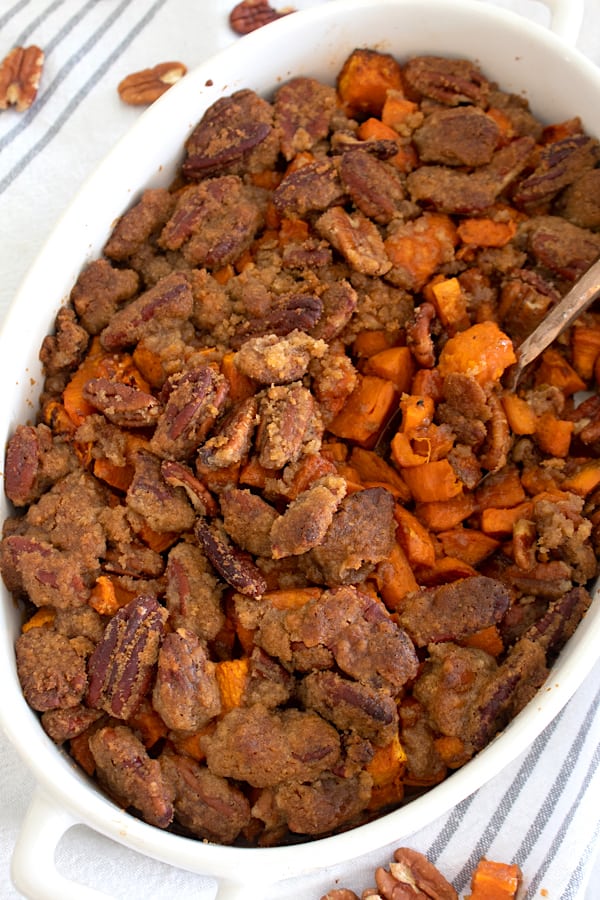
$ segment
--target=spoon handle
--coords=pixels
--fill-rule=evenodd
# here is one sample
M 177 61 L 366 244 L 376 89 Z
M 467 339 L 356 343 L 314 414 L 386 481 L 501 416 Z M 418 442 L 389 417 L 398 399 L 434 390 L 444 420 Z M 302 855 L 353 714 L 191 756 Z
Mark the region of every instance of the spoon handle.
M 517 363 L 511 373 L 511 385 L 514 390 L 524 369 L 551 344 L 554 339 L 572 324 L 577 318 L 592 302 L 600 292 L 600 259 L 598 259 L 584 274 L 517 349 Z

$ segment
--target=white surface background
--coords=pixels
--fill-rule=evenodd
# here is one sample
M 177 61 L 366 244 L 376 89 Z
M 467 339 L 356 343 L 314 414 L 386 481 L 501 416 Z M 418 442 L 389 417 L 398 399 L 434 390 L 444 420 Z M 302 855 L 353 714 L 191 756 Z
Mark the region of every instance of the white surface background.
M 133 1 L 114 29 L 106 16 L 124 5 L 116 0 L 19 0 L 2 0 L 0 7 L 0 57 L 23 38 L 46 48 L 48 40 L 57 33 L 55 17 L 80 18 L 49 52 L 44 77 L 50 79 L 72 58 L 59 88 L 29 125 L 27 117 L 11 111 L 0 113 L 0 187 L 5 188 L 0 200 L 0 319 L 39 248 L 75 191 L 113 144 L 140 113 L 121 104 L 115 87 L 124 75 L 163 60 L 182 60 L 190 68 L 233 40 L 226 18 L 234 0 L 170 0 L 152 16 L 152 0 Z M 59 868 L 69 877 L 102 889 L 118 899 L 211 898 L 215 889 L 206 881 L 141 856 L 97 835 L 79 825 L 63 839 L 58 856 Z M 12 748 L 0 734 L 0 900 L 16 900 L 20 896 L 9 882 L 10 856 L 35 784 Z M 442 856 L 446 873 L 453 875 L 461 870 L 479 839 L 476 808 L 492 809 L 512 790 L 526 761 L 526 754 L 481 791 L 464 820 L 464 827 Z M 542 880 L 531 895 L 555 900 L 599 900 L 600 871 L 589 877 L 595 846 L 594 836 L 583 826 L 560 845 L 561 863 L 567 872 L 582 863 L 586 872 L 579 885 L 559 894 L 553 884 Z M 359 891 L 370 883 L 373 866 L 389 862 L 389 849 L 359 861 L 278 889 L 268 897 L 316 900 L 336 883 Z M 600 688 L 599 664 L 561 717 L 545 751 L 548 762 L 547 782 L 539 784 L 542 792 L 563 767 L 562 748 L 580 722 L 581 711 Z M 508 861 L 519 850 L 528 823 L 527 802 L 520 805 L 515 797 L 513 816 L 508 816 L 492 843 L 490 856 Z M 581 822 L 598 823 L 598 779 L 582 797 L 575 785 L 554 800 L 565 805 L 565 818 L 579 808 Z M 600 0 L 586 0 L 585 21 L 577 47 L 600 65 Z M 545 25 L 549 11 L 532 0 L 508 0 L 497 4 L 517 11 Z M 451 813 L 407 843 L 422 850 L 453 823 Z M 579 761 L 595 771 L 600 736 L 597 717 Z M 85 47 L 92 17 L 107 23 L 103 39 L 96 47 Z M 128 28 L 133 29 L 142 9 L 149 14 L 148 25 L 141 25 L 136 38 L 119 50 Z M 1 148 L 4 135 L 23 128 L 23 150 L 16 139 L 6 152 Z M 33 23 L 37 14 L 41 22 L 26 35 L 22 35 L 23 22 Z M 44 137 L 44 146 L 30 142 L 33 127 Z M 297 9 L 317 4 L 308 1 L 292 3 Z M 525 867 L 526 880 L 535 881 L 535 872 Z M 71 55 L 78 46 L 82 52 L 77 59 Z M 99 59 L 105 60 L 98 77 Z

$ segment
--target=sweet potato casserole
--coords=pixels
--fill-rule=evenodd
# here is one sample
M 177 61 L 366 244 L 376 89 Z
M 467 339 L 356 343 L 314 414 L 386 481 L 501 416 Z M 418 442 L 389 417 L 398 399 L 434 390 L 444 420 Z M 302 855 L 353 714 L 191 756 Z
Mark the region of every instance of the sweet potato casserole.
M 357 50 L 345 61 L 335 87 L 301 76 L 281 85 L 269 101 L 246 88 L 214 103 L 189 135 L 176 183 L 146 190 L 116 224 L 101 255 L 82 271 L 41 350 L 45 378 L 37 420 L 16 427 L 6 451 L 5 490 L 16 512 L 5 522 L 0 557 L 3 580 L 26 611 L 15 654 L 23 692 L 47 733 L 119 803 L 153 825 L 214 842 L 269 845 L 312 838 L 354 826 L 401 805 L 466 763 L 532 698 L 589 605 L 600 534 L 600 316 L 591 310 L 526 372 L 516 393 L 502 386 L 519 344 L 600 253 L 600 149 L 578 118 L 544 126 L 521 97 L 502 91 L 472 61 L 428 56 L 399 61 L 378 51 Z

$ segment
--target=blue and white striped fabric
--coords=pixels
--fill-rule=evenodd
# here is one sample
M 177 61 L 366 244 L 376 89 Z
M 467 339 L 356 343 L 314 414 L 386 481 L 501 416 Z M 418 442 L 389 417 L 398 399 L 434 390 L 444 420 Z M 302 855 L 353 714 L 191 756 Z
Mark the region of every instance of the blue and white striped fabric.
M 79 186 L 115 142 L 139 116 L 139 110 L 121 104 L 115 86 L 127 74 L 165 60 L 179 60 L 192 67 L 236 38 L 227 27 L 227 15 L 235 0 L 16 0 L 2 0 L 0 7 L 0 58 L 16 45 L 39 44 L 47 57 L 37 100 L 28 112 L 0 111 L 0 318 L 6 309 L 38 249 Z M 487 785 L 402 843 L 427 853 L 463 893 L 468 893 L 471 870 L 481 856 L 519 863 L 525 875 L 524 897 L 554 900 L 599 900 L 600 868 L 592 875 L 600 839 L 600 667 L 598 663 L 576 695 L 527 751 Z M 64 838 L 59 851 L 59 868 L 75 880 L 98 887 L 117 898 L 197 898 L 203 900 L 214 897 L 214 883 L 143 857 L 81 827 L 77 827 Z M 31 776 L 10 745 L 0 736 L 0 895 L 3 900 L 16 900 L 19 896 L 9 882 L 10 856 L 34 787 Z M 375 866 L 388 863 L 398 842 L 391 833 L 388 847 L 345 865 L 271 889 L 264 900 L 316 900 L 334 886 L 347 886 L 359 892 L 370 884 Z M 600 6 L 597 0 L 588 0 L 579 48 L 600 65 Z M 540 20 L 540 7 L 529 0 L 504 0 L 499 4 Z M 326 0 L 289 3 L 301 9 Z M 289 5 L 275 0 L 274 7 Z

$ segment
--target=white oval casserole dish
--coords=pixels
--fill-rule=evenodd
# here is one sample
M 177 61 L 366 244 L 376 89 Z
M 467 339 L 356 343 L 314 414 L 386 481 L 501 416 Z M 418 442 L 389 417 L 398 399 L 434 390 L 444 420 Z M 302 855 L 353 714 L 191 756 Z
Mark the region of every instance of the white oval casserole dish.
M 2 447 L 18 423 L 32 417 L 41 380 L 38 350 L 84 263 L 98 256 L 114 221 L 136 198 L 144 187 L 170 183 L 184 140 L 206 108 L 219 97 L 248 86 L 267 96 L 277 85 L 295 75 L 305 74 L 331 82 L 349 52 L 357 46 L 372 47 L 404 57 L 426 53 L 467 57 L 478 61 L 486 74 L 507 90 L 526 95 L 536 115 L 553 123 L 579 114 L 587 131 L 600 138 L 600 72 L 562 38 L 574 38 L 582 5 L 568 0 L 546 0 L 554 12 L 554 27 L 563 37 L 502 10 L 470 0 L 334 0 L 328 4 L 288 16 L 238 42 L 191 73 L 148 110 L 85 185 L 51 235 L 11 307 L 0 335 L 0 375 L 3 391 L 0 438 Z M 267 884 L 348 860 L 410 834 L 431 822 L 490 779 L 525 749 L 566 703 L 593 666 L 600 637 L 600 604 L 597 600 L 551 672 L 551 678 L 525 710 L 475 759 L 422 797 L 372 823 L 340 835 L 286 848 L 242 849 L 207 844 L 160 831 L 127 814 L 106 798 L 47 737 L 23 697 L 16 674 L 13 644 L 20 627 L 20 612 L 3 587 L 0 614 L 0 679 L 3 689 L 0 723 L 40 785 L 25 822 L 13 859 L 13 877 L 20 892 L 37 900 L 85 900 L 106 895 L 66 881 L 54 868 L 54 850 L 65 829 L 78 821 L 146 855 L 193 872 L 214 876 L 220 883 L 218 898 L 239 896 L 251 899 L 263 896 Z M 10 513 L 2 491 L 3 517 Z

